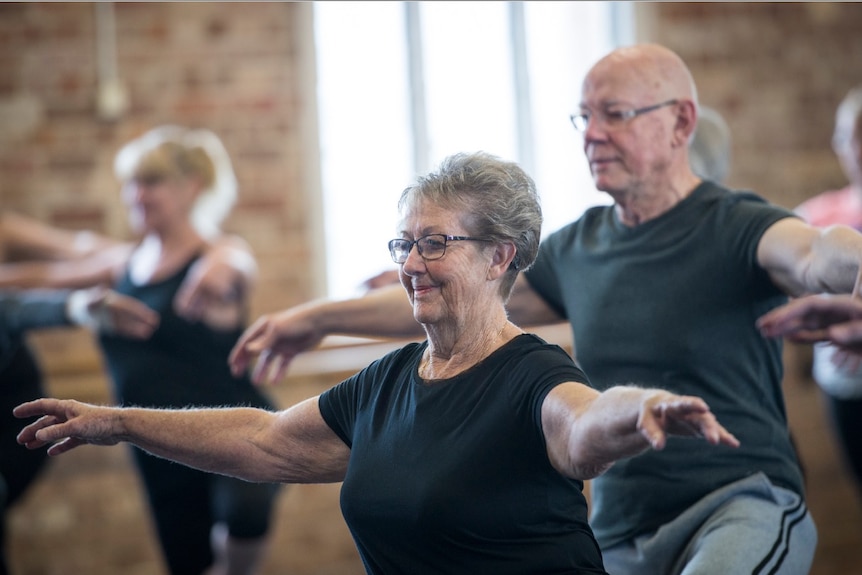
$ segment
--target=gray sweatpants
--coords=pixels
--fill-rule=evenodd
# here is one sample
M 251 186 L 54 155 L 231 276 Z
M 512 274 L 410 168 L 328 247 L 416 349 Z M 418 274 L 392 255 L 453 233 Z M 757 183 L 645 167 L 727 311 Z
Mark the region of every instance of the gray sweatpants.
M 757 474 L 726 486 L 708 495 L 675 519 L 653 532 L 603 550 L 605 569 L 612 575 L 808 575 L 812 563 L 817 542 L 816 526 L 801 497 L 793 491 L 774 486 L 763 474 Z

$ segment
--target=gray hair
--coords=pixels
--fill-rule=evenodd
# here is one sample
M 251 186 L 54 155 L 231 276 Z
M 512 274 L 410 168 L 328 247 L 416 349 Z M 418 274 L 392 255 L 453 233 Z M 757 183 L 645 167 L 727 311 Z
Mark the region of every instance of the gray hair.
M 722 116 L 716 110 L 702 105 L 699 109 L 697 124 L 689 146 L 689 158 L 692 171 L 702 178 L 722 183 L 729 172 L 731 153 L 731 141 L 730 130 Z
M 460 211 L 465 215 L 464 222 L 471 234 L 498 242 L 512 242 L 516 248 L 516 254 L 501 286 L 501 295 L 507 300 L 519 272 L 527 269 L 535 262 L 541 237 L 542 215 L 539 197 L 534 182 L 519 165 L 484 152 L 454 154 L 445 159 L 436 171 L 418 178 L 415 184 L 404 190 L 397 206 L 401 212 L 420 201 L 428 201 L 444 208 Z
M 862 86 L 857 86 L 849 91 L 837 108 L 835 120 L 835 128 L 832 142 L 834 148 L 838 151 L 844 152 L 852 141 L 857 130 L 857 126 L 862 116 Z
M 198 232 L 208 238 L 220 233 L 220 225 L 230 212 L 237 199 L 237 182 L 229 156 L 221 141 L 213 132 L 203 129 L 191 129 L 170 125 L 158 127 L 127 143 L 116 155 L 114 165 L 115 174 L 123 183 L 144 173 L 171 176 L 198 177 L 204 188 L 192 210 L 191 219 Z

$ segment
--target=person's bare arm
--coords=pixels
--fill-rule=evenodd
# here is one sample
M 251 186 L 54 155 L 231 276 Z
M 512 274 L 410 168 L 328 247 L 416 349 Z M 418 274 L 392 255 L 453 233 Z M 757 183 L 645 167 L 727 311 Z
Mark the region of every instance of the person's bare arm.
M 229 361 L 234 374 L 238 375 L 245 372 L 257 357 L 252 379 L 257 383 L 278 381 L 286 372 L 293 359 L 299 354 L 314 348 L 320 344 L 324 337 L 335 334 L 355 336 L 405 338 L 420 337 L 424 335 L 421 325 L 415 321 L 410 303 L 400 284 L 372 290 L 362 297 L 345 300 L 318 300 L 299 305 L 283 311 L 262 316 L 244 332 L 231 352 Z
M 560 322 L 564 320 L 557 312 L 553 310 L 531 286 L 521 273 L 515 283 L 510 297 L 506 305 L 508 316 L 513 323 L 520 326 L 527 326 L 542 325 Z
M 37 261 L 0 264 L 0 288 L 29 288 L 74 289 L 85 288 L 112 283 L 118 271 L 128 259 L 132 245 L 118 243 L 108 248 L 100 250 L 82 258 L 62 261 Z
M 234 235 L 224 235 L 216 239 L 209 248 L 190 270 L 177 293 L 174 300 L 174 307 L 178 314 L 191 321 L 205 319 L 207 315 L 216 317 L 215 323 L 222 324 L 231 322 L 224 319 L 227 310 L 233 310 L 227 315 L 233 318 L 234 327 L 244 309 L 246 303 L 250 297 L 258 277 L 258 266 L 251 246 L 241 237 Z
M 760 264 L 769 274 L 774 283 L 789 295 L 794 296 L 817 293 L 853 293 L 859 296 L 860 266 L 862 259 L 862 234 L 847 226 L 838 225 L 821 228 L 815 227 L 795 218 L 785 218 L 775 223 L 764 233 L 758 246 L 757 257 Z
M 0 216 L 0 245 L 3 261 L 26 261 L 30 260 L 49 261 L 57 261 L 78 259 L 117 244 L 115 240 L 88 230 L 78 231 L 64 229 L 48 225 L 34 218 L 11 212 L 2 212 Z
M 318 407 L 318 398 L 314 396 L 284 411 L 274 412 L 250 408 L 225 408 L 169 410 L 94 406 L 72 400 L 40 399 L 17 406 L 13 413 L 20 418 L 40 416 L 38 420 L 24 428 L 18 436 L 18 442 L 33 450 L 49 445 L 48 455 L 59 455 L 83 444 L 112 445 L 121 442 L 132 443 L 155 455 L 206 471 L 237 477 L 249 481 L 303 483 L 334 482 L 343 480 L 351 451 L 325 423 Z
M 718 422 L 704 401 L 697 397 L 676 395 L 663 390 L 621 386 L 611 388 L 602 393 L 578 382 L 568 382 L 555 387 L 547 396 L 542 407 L 542 420 L 549 457 L 555 468 L 564 476 L 581 479 L 589 479 L 601 474 L 619 459 L 636 455 L 650 448 L 662 450 L 671 435 L 701 437 L 713 445 L 723 444 L 734 447 L 739 445 L 738 440 Z
M 318 300 L 299 305 L 283 311 L 262 316 L 243 333 L 231 353 L 229 361 L 235 375 L 243 374 L 257 358 L 252 378 L 256 383 L 275 382 L 283 377 L 296 356 L 319 345 L 325 336 L 334 334 L 365 337 L 400 338 L 416 338 L 424 336 L 423 328 L 415 320 L 410 303 L 401 284 L 393 284 L 371 290 L 361 297 L 344 300 Z M 523 277 L 519 277 L 507 306 L 514 322 L 524 325 L 536 325 L 559 322 L 561 318 L 531 289 Z
M 66 303 L 66 312 L 70 321 L 98 333 L 111 333 L 134 339 L 149 339 L 160 323 L 160 315 L 141 301 L 132 297 L 118 293 L 100 286 L 92 288 L 77 290 L 71 292 Z

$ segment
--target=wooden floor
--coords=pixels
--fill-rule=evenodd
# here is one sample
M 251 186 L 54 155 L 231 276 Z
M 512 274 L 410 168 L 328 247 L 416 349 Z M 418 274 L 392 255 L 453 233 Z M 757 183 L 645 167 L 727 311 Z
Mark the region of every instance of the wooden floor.
M 817 525 L 819 542 L 811 575 L 862 575 L 862 503 L 843 465 L 829 426 L 824 416 L 825 410 L 820 391 L 811 379 L 806 376 L 805 361 L 799 361 L 791 347 L 786 355 L 787 373 L 785 384 L 788 412 L 794 437 L 804 466 L 807 485 L 807 503 Z
M 145 504 L 125 446 L 101 447 L 85 446 L 50 460 L 43 474 L 21 503 L 13 509 L 8 522 L 8 546 L 12 575 L 164 575 L 165 571 L 155 547 Z M 300 485 L 285 487 L 280 494 L 272 539 L 262 575 L 362 575 L 364 571 L 338 508 L 339 484 L 324 485 Z M 104 387 L 106 382 L 68 378 L 51 385 L 57 395 L 96 402 L 105 401 L 100 393 L 92 392 Z M 278 403 L 287 405 L 318 393 L 329 385 L 306 382 L 277 392 Z
M 153 540 L 137 480 L 130 468 L 126 447 L 83 447 L 50 461 L 43 474 L 8 519 L 8 550 L 13 575 L 165 575 Z M 805 466 L 808 489 L 808 503 L 818 527 L 820 540 L 811 575 L 862 575 L 862 507 L 840 463 L 826 423 L 817 388 L 794 367 L 789 368 L 786 388 L 793 431 Z M 273 536 L 263 575 L 360 575 L 363 570 L 338 508 L 339 485 L 302 485 L 285 488 L 280 497 Z M 107 401 L 107 383 L 98 372 L 52 379 L 49 390 L 55 395 L 97 402 Z M 284 406 L 316 394 L 333 384 L 332 378 L 303 377 L 275 390 L 277 401 Z

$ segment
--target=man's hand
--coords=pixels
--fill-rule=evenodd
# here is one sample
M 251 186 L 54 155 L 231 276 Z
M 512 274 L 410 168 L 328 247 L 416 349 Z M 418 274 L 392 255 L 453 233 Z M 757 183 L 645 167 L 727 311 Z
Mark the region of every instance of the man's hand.
M 852 295 L 812 295 L 796 299 L 781 307 L 775 309 L 761 317 L 756 323 L 764 337 L 785 337 L 792 341 L 803 343 L 830 342 L 845 351 L 862 354 L 862 300 Z
M 291 361 L 299 354 L 315 347 L 322 341 L 324 335 L 304 312 L 308 306 L 299 306 L 280 312 L 262 316 L 244 332 L 229 355 L 229 364 L 234 375 L 238 376 L 246 371 L 255 357 L 259 358 L 251 376 L 255 383 L 274 383 L 284 376 Z

